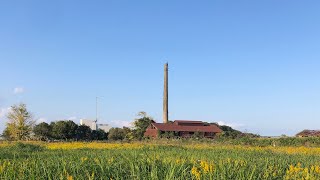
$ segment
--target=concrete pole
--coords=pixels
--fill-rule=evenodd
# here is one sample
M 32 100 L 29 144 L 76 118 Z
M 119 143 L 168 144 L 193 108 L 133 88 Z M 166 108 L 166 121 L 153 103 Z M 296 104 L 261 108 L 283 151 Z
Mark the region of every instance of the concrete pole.
M 164 66 L 164 87 L 163 104 L 163 123 L 168 123 L 168 64 L 167 62 Z

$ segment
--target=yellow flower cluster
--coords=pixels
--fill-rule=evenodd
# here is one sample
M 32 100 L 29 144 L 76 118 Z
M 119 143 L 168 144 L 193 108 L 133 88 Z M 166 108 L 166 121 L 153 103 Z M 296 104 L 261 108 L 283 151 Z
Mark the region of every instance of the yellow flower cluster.
M 67 180 L 73 180 L 73 176 L 72 176 L 68 174 L 67 176 Z
M 183 159 L 179 158 L 175 160 L 175 163 L 178 164 L 182 164 L 186 163 L 186 159 Z
M 256 151 L 270 151 L 278 153 L 293 154 L 299 154 L 312 155 L 316 155 L 320 154 L 320 149 L 318 146 L 317 148 L 313 147 L 303 147 L 305 146 L 299 147 L 275 147 L 271 146 L 263 147 L 250 146 L 232 145 L 221 145 L 203 144 L 192 144 L 188 145 L 184 145 L 184 147 L 192 149 L 212 149 L 231 150 L 229 149 L 237 150 Z
M 69 143 L 65 142 L 59 142 L 57 143 L 50 143 L 46 144 L 47 148 L 50 149 L 82 149 L 86 148 L 93 149 L 139 149 L 145 146 L 152 146 L 141 143 L 111 143 L 93 142 L 88 143 L 80 142 L 73 142 Z
M 214 168 L 214 164 L 213 163 L 209 163 L 205 161 L 201 161 L 200 164 L 201 167 L 203 172 L 206 173 L 213 172 Z
M 81 162 L 83 163 L 89 159 L 86 157 L 81 157 Z
M 315 173 L 320 174 L 320 166 L 316 165 L 318 166 L 313 166 L 315 165 L 311 166 L 310 171 Z
M 214 163 L 212 162 L 208 162 L 204 160 L 197 160 L 194 164 L 194 165 L 191 170 L 191 174 L 196 178 L 194 179 L 202 179 L 200 178 L 204 175 L 210 174 L 214 172 Z
M 302 167 L 301 163 L 298 163 L 296 166 L 292 165 L 290 165 L 288 170 L 286 172 L 285 178 L 286 180 L 295 179 L 311 180 L 315 179 L 319 179 L 320 177 L 320 168 L 318 165 L 314 165 L 309 168 L 307 167 Z
M 223 145 L 198 143 L 184 144 L 179 145 L 175 144 L 167 143 L 166 146 L 178 146 L 183 147 L 189 149 L 207 149 L 207 150 L 211 149 L 232 150 L 260 151 L 271 151 L 276 153 L 295 154 L 316 155 L 320 154 L 320 147 L 314 148 L 316 147 L 275 147 L 271 146 L 265 147 L 247 146 L 235 145 Z M 91 149 L 140 149 L 146 147 L 152 150 L 156 147 L 164 144 L 158 143 L 137 142 L 129 143 L 115 143 L 93 142 L 59 142 L 47 143 L 35 141 L 33 142 L 28 142 L 28 143 L 45 146 L 49 149 L 82 149 L 86 148 Z M 7 147 L 15 144 L 15 142 L 0 141 L 0 147 Z
M 201 174 L 198 168 L 194 166 L 193 166 L 191 170 L 191 174 L 196 178 L 194 179 L 200 180 L 201 178 Z

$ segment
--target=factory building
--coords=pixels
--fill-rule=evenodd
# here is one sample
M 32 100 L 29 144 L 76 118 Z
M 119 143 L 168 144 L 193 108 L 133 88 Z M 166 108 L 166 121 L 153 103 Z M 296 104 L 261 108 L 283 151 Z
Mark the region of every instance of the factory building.
M 93 130 L 97 130 L 100 129 L 106 131 L 104 132 L 109 132 L 109 131 L 112 127 L 108 124 L 97 124 L 97 121 L 94 121 L 86 119 L 80 119 L 80 125 L 84 125 L 90 127 L 92 131 Z

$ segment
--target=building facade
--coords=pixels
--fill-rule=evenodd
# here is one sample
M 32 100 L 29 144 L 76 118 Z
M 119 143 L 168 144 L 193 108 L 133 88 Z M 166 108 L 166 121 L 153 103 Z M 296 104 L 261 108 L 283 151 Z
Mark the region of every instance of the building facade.
M 205 123 L 201 121 L 191 121 L 181 120 L 177 120 L 172 123 L 151 123 L 147 129 L 144 135 L 146 137 L 151 137 L 155 138 L 161 136 L 161 134 L 168 132 L 169 133 L 174 133 L 175 135 L 176 136 L 186 138 L 191 137 L 196 134 L 200 136 L 208 138 L 212 138 L 216 136 L 218 134 L 222 132 L 222 131 L 218 126 L 211 124 Z
M 90 127 L 92 131 L 93 130 L 97 130 L 97 125 L 96 121 L 89 120 L 85 119 L 80 119 L 80 125 L 84 125 Z
M 106 133 L 109 132 L 109 131 L 112 127 L 108 124 L 97 124 L 96 121 L 89 120 L 85 119 L 80 119 L 80 125 L 84 125 L 90 127 L 91 130 L 96 130 L 100 129 L 106 132 Z
M 100 129 L 106 132 L 106 133 L 110 131 L 109 130 L 113 127 L 108 124 L 99 124 L 97 125 L 98 129 Z

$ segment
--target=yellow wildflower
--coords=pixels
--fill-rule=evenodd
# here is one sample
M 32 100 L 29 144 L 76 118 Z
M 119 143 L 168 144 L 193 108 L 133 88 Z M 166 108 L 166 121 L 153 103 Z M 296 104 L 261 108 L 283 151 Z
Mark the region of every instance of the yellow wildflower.
M 198 168 L 193 166 L 193 168 L 191 170 L 191 174 L 194 175 L 197 180 L 200 180 L 201 176 L 201 174 L 198 169 Z
M 81 161 L 82 163 L 88 160 L 88 158 L 86 157 L 81 157 Z
M 67 175 L 67 180 L 73 180 L 73 176 L 72 176 L 68 174 Z

